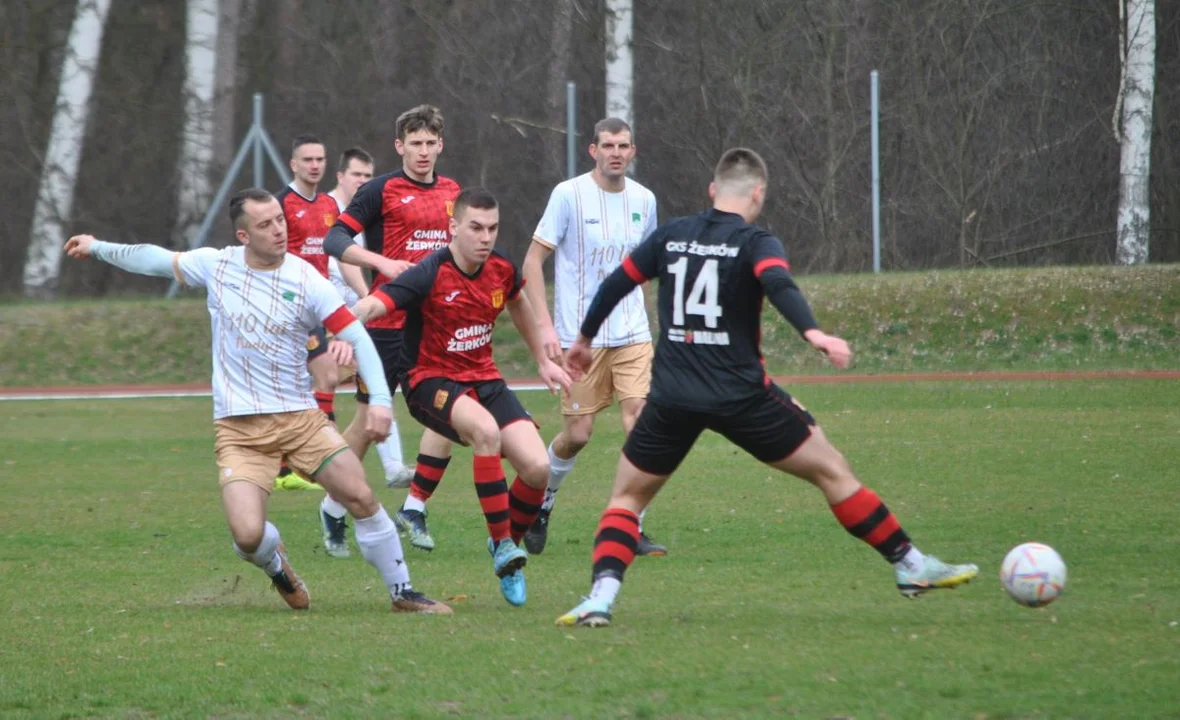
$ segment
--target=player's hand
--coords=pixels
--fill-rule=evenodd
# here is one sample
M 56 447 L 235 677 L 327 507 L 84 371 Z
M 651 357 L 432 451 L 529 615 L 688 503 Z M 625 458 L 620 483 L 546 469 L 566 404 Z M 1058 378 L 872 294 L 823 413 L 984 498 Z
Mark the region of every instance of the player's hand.
M 353 349 L 352 345 L 346 342 L 338 340 L 329 341 L 327 353 L 334 360 L 338 366 L 349 366 L 353 364 Z
M 382 405 L 370 404 L 367 410 L 365 424 L 365 432 L 368 439 L 372 442 L 381 442 L 389 437 L 393 420 L 391 408 Z
M 836 336 L 828 335 L 817 329 L 813 329 L 806 332 L 804 337 L 812 346 L 824 353 L 832 364 L 841 369 L 847 368 L 851 362 L 852 352 L 847 342 Z
M 555 362 L 560 362 L 563 355 L 563 351 L 554 327 L 551 324 L 540 328 L 540 337 L 544 355 Z
M 556 393 L 559 389 L 563 389 L 568 392 L 572 383 L 570 375 L 559 365 L 547 359 L 538 366 L 541 378 L 546 385 L 551 393 Z
M 387 258 L 382 258 L 380 262 L 374 261 L 375 269 L 382 275 L 392 280 L 413 266 L 413 264 L 403 260 L 394 260 Z
M 566 351 L 563 362 L 564 367 L 570 377 L 575 381 L 580 380 L 590 366 L 593 358 L 592 351 L 589 344 L 579 337 L 571 347 Z
M 90 249 L 91 243 L 95 240 L 94 236 L 87 234 L 81 234 L 70 237 L 63 249 L 69 257 L 79 260 L 84 260 L 90 258 Z

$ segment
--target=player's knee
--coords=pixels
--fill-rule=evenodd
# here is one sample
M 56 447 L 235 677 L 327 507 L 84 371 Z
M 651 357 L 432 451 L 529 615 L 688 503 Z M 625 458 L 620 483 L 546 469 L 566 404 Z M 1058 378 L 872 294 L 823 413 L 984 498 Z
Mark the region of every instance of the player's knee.
M 515 468 L 522 481 L 527 485 L 534 488 L 543 488 L 547 487 L 550 468 L 547 454 L 526 459 L 520 466 Z
M 245 523 L 241 524 L 237 524 L 231 527 L 231 535 L 236 546 L 243 552 L 249 554 L 255 552 L 261 544 L 264 532 L 264 525 L 259 523 Z
M 343 487 L 334 489 L 331 497 L 342 505 L 355 517 L 369 517 L 376 513 L 379 504 L 372 490 L 362 477 L 358 476 L 355 482 L 349 482 Z
M 575 453 L 579 451 L 589 443 L 593 433 L 593 416 L 576 416 L 569 421 L 565 429 L 566 443 L 568 449 Z
M 498 454 L 501 448 L 501 436 L 500 431 L 494 420 L 489 416 L 486 420 L 478 423 L 470 430 L 468 441 L 475 453 L 483 455 Z

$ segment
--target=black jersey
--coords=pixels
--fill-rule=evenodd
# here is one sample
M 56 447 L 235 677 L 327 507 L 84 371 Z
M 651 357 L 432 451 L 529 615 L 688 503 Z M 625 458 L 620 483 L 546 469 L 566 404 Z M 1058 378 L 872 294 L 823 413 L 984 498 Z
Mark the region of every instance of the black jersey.
M 603 283 L 582 325 L 582 334 L 591 339 L 621 294 L 651 278 L 658 278 L 659 339 L 654 358 L 649 399 L 666 407 L 706 411 L 723 411 L 764 392 L 769 382 L 760 351 L 760 319 L 764 295 L 770 298 L 800 333 L 817 326 L 808 306 L 790 276 L 783 244 L 774 236 L 731 213 L 711 210 L 693 216 L 676 218 L 660 226 L 627 257 L 621 266 Z

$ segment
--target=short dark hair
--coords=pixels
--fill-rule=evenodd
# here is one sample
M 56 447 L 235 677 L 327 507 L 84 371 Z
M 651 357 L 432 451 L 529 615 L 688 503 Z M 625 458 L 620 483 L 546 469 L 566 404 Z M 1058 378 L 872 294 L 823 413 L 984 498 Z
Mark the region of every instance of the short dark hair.
M 397 118 L 395 127 L 397 139 L 404 141 L 408 134 L 417 131 L 426 130 L 442 138 L 444 126 L 444 118 L 440 109 L 432 105 L 422 104 L 404 112 Z
M 291 156 L 294 157 L 297 150 L 304 145 L 315 144 L 325 145 L 317 136 L 310 134 L 301 134 L 296 136 L 292 141 L 291 148 Z
M 348 168 L 351 161 L 356 160 L 366 164 L 373 165 L 374 161 L 371 155 L 363 149 L 359 147 L 353 147 L 346 150 L 340 155 L 338 166 L 338 172 L 345 172 Z
M 768 168 L 762 157 L 756 152 L 748 148 L 738 147 L 725 151 L 716 166 L 714 173 L 714 183 L 729 191 L 742 194 L 752 191 L 755 186 L 768 184 Z
M 229 216 L 231 221 L 236 229 L 240 229 L 239 222 L 245 213 L 244 206 L 246 202 L 267 202 L 274 199 L 274 196 L 269 192 L 263 189 L 255 188 L 249 188 L 236 192 L 230 200 L 229 207 Z
M 594 144 L 597 145 L 600 141 L 602 132 L 616 134 L 626 132 L 633 134 L 632 128 L 625 120 L 615 117 L 608 117 L 597 122 L 594 127 Z
M 458 218 L 466 208 L 470 208 L 490 210 L 498 207 L 498 201 L 492 192 L 483 187 L 470 187 L 465 189 L 459 194 L 454 203 L 453 216 Z

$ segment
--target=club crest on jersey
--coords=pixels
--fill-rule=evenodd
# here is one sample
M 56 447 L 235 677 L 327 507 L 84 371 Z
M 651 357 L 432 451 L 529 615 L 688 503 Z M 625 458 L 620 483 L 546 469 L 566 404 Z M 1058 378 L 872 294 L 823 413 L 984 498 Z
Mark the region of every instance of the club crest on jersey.
M 454 211 L 454 200 L 446 200 L 444 204 L 445 206 L 445 211 L 448 217 L 453 217 Z
M 331 214 L 323 214 L 323 220 L 326 227 L 331 228 L 335 223 L 335 217 Z
M 632 222 L 635 224 L 641 224 L 642 220 L 642 215 L 638 212 L 633 212 L 631 215 Z
M 320 343 L 319 338 L 314 335 L 309 335 L 307 341 L 306 345 L 306 349 L 310 352 L 315 350 L 319 347 Z
M 436 410 L 442 410 L 445 406 L 449 397 L 449 391 L 439 389 L 435 394 L 433 404 Z
M 496 289 L 491 292 L 491 303 L 493 308 L 498 309 L 503 307 L 505 299 L 503 289 Z

